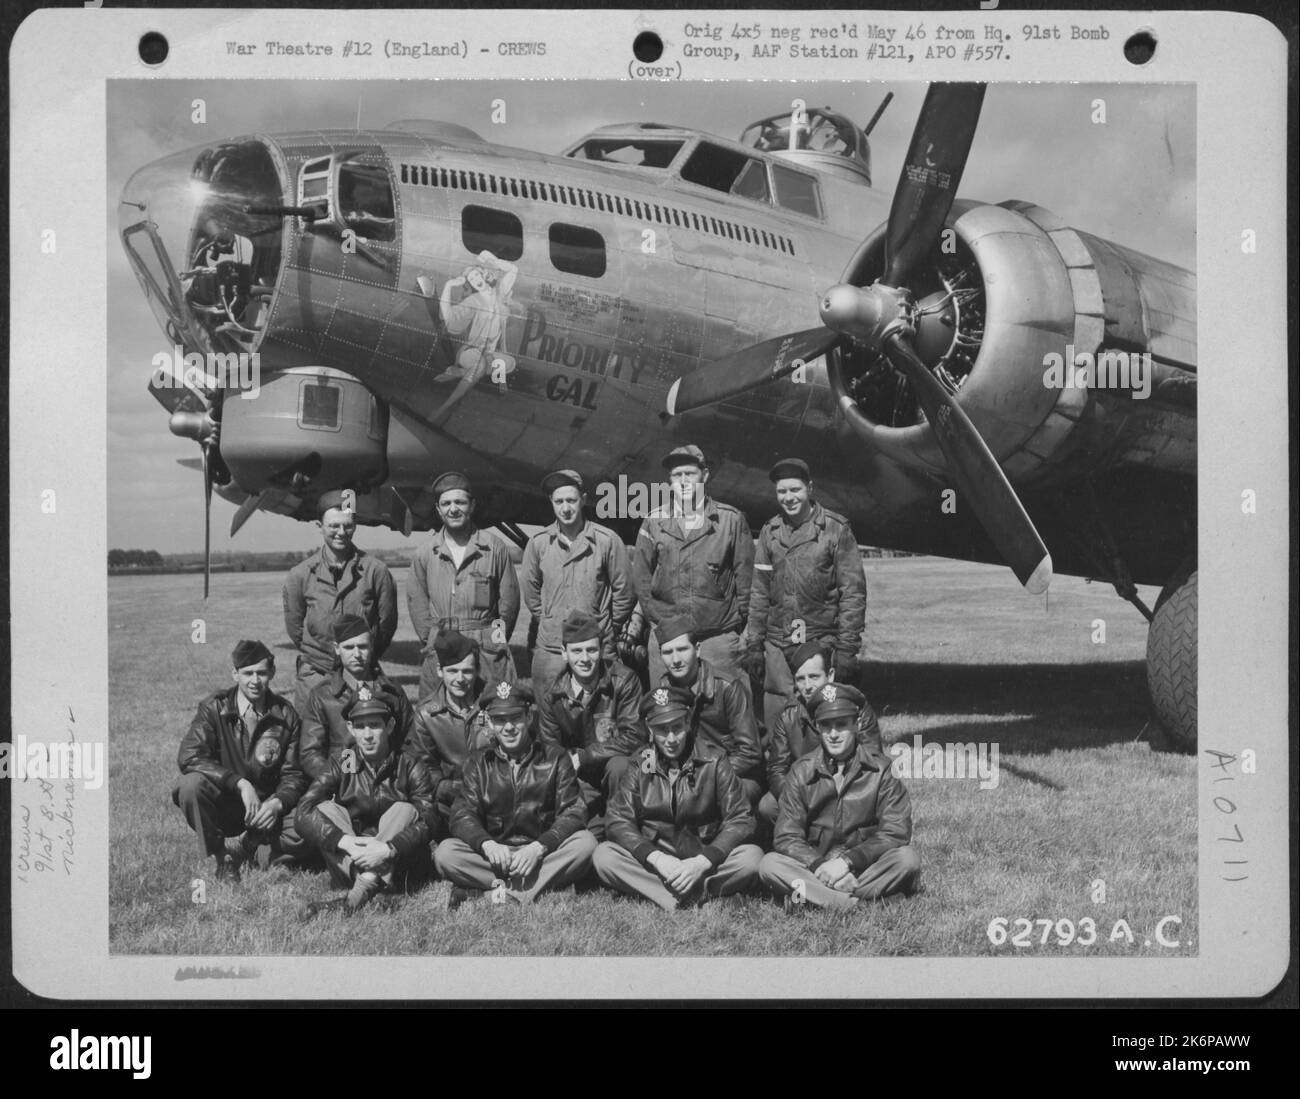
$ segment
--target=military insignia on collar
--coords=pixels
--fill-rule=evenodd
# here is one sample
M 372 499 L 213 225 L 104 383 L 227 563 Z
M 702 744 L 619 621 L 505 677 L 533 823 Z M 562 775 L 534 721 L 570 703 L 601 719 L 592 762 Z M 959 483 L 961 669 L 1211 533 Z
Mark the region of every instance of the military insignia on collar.
M 827 702 L 834 702 L 836 698 L 836 689 L 834 685 L 828 684 L 823 688 L 822 693 L 823 700 Z
M 669 702 L 669 695 L 667 690 L 663 688 L 659 688 L 654 693 L 653 697 L 655 705 L 664 706 Z
M 362 702 L 371 700 L 374 696 L 372 691 L 365 683 L 358 686 L 357 696 L 357 700 Z
M 504 700 L 509 698 L 511 694 L 511 685 L 503 680 L 497 685 L 496 690 L 497 697 Z

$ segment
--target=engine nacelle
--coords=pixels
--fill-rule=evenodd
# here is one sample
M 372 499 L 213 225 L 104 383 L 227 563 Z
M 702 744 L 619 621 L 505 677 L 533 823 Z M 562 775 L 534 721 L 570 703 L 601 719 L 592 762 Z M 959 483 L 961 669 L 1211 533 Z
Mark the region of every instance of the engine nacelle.
M 922 313 L 915 342 L 921 356 L 958 386 L 957 399 L 1010 477 L 1023 480 L 1055 458 L 1096 397 L 1090 388 L 1050 384 L 1046 375 L 1052 361 L 1072 364 L 1079 355 L 1155 353 L 1162 360 L 1153 367 L 1162 377 L 1195 369 L 1195 279 L 1188 272 L 1070 228 L 1045 209 L 1016 201 L 996 206 L 957 201 L 949 220 L 956 246 L 936 249 L 932 271 L 910 281 Z M 828 355 L 828 376 L 843 418 L 840 428 L 845 443 L 867 443 L 911 465 L 922 464 L 940 473 L 946 466 L 936 441 L 915 404 L 884 369 L 863 371 L 846 353 Z M 867 284 L 883 270 L 885 233 L 880 230 L 865 242 L 854 261 L 859 284 Z
M 227 390 L 222 403 L 219 450 L 222 459 L 241 489 L 252 494 L 272 486 L 308 496 L 343 487 L 362 489 L 383 482 L 387 471 L 388 411 L 358 379 L 332 368 L 311 367 L 292 369 L 264 377 L 259 388 L 244 395 L 237 390 Z

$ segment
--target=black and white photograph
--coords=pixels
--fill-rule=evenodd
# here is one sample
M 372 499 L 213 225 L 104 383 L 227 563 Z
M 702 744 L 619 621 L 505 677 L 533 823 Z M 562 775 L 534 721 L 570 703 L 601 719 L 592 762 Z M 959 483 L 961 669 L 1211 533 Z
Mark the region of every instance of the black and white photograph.
M 1192 86 L 826 84 L 633 89 L 601 84 L 270 83 L 251 104 L 236 83 L 113 83 L 107 121 L 119 248 L 110 254 L 110 735 L 132 759 L 111 807 L 113 950 L 209 953 L 349 952 L 363 906 L 368 949 L 396 953 L 990 954 L 1047 929 L 1047 952 L 1161 956 L 1195 951 L 1196 493 L 1195 99 Z M 349 708 L 368 683 L 395 694 L 374 763 L 357 749 Z M 837 794 L 822 708 L 858 723 L 851 784 Z M 527 688 L 518 753 L 499 741 L 497 686 Z M 1078 189 L 1075 161 L 1123 186 Z M 687 728 L 675 754 L 654 733 L 676 716 Z M 159 650 L 158 613 L 187 627 Z M 144 669 L 168 683 L 168 708 L 139 679 Z M 1107 171 L 1154 147 L 1141 173 Z M 1124 854 L 1133 833 L 1150 838 L 1146 860 Z M 580 836 L 575 867 L 546 876 Z M 215 139 L 193 147 L 195 110 Z M 719 754 L 722 777 L 692 771 Z M 400 117 L 435 102 L 437 118 Z
M 1211 614 L 1225 614 L 1225 540 L 1272 502 L 1262 483 L 1214 468 L 1211 516 L 1197 413 L 1248 432 L 1199 395 L 1198 264 L 1223 203 L 1206 204 L 1205 89 L 1177 68 L 1166 79 L 1025 75 L 1010 60 L 1052 47 L 1043 28 L 891 13 L 733 13 L 722 21 L 673 12 L 666 42 L 640 36 L 619 69 L 568 70 L 542 32 L 405 35 L 362 19 L 308 35 L 233 26 L 215 42 L 222 61 L 102 80 L 102 193 L 81 196 L 103 219 L 103 456 L 102 542 L 76 550 L 104 578 L 103 635 L 86 638 L 108 698 L 98 755 L 69 703 L 64 753 L 14 749 L 12 763 L 51 788 L 14 872 L 49 882 L 90 858 L 71 803 L 108 792 L 94 915 L 112 968 L 150 959 L 211 995 L 267 996 L 265 974 L 298 959 L 444 959 L 459 994 L 477 995 L 473 966 L 515 957 L 609 962 L 960 960 L 988 968 L 925 972 L 931 996 L 1089 988 L 1086 961 L 1130 966 L 1099 994 L 1205 961 L 1229 884 L 1260 872 L 1213 837 L 1263 826 L 1235 802 L 1286 730 L 1240 739 L 1206 723 L 1205 696 L 1223 713 L 1223 666 L 1206 673 L 1198 599 L 1203 564 Z M 429 79 L 428 70 L 480 51 L 509 76 Z M 1062 985 L 1024 975 L 1023 961 L 1081 963 Z M 1065 25 L 1099 48 L 1112 37 L 1101 16 Z M 377 969 L 356 994 L 389 996 L 391 967 Z M 319 995 L 323 984 L 292 968 L 289 995 Z M 880 995 L 910 996 L 908 970 L 892 969 Z

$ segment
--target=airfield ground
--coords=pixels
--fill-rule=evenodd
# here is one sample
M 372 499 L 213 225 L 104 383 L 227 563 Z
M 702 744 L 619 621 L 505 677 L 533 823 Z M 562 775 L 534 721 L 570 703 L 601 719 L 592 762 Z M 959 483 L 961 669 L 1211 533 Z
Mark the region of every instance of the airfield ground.
M 447 885 L 438 881 L 414 896 L 381 901 L 353 920 L 329 911 L 304 926 L 294 916 L 303 902 L 334 895 L 325 875 L 281 869 L 246 872 L 239 883 L 215 883 L 170 795 L 177 747 L 201 696 L 230 682 L 228 655 L 237 638 L 262 638 L 275 649 L 281 669 L 274 687 L 290 691 L 294 655 L 284 638 L 278 573 L 217 575 L 206 605 L 196 576 L 111 577 L 108 582 L 110 709 L 110 950 L 115 954 L 220 955 L 346 954 L 583 955 L 974 955 L 1083 957 L 1196 954 L 1197 929 L 1195 766 L 1193 758 L 1152 752 L 1145 741 L 1145 622 L 1107 586 L 1059 576 L 1047 601 L 1022 594 L 1007 570 L 922 557 L 867 560 L 868 610 L 864 686 L 878 710 L 886 742 L 998 744 L 998 786 L 981 790 L 979 778 L 910 778 L 917 846 L 923 863 L 923 890 L 917 897 L 863 907 L 846 917 L 812 911 L 793 919 L 762 896 L 673 915 L 602 891 L 545 897 L 530 911 L 483 903 L 446 911 Z M 402 624 L 383 665 L 413 695 L 419 649 L 405 612 L 405 570 L 398 570 Z M 1033 931 L 995 947 L 987 932 L 999 916 L 1013 937 L 1031 919 Z M 1161 946 L 1155 927 L 1170 914 L 1182 920 L 1163 929 L 1178 947 Z M 191 880 L 206 874 L 206 904 L 192 903 Z M 206 644 L 191 642 L 194 619 L 206 623 Z M 525 610 L 513 638 L 521 654 L 528 623 Z

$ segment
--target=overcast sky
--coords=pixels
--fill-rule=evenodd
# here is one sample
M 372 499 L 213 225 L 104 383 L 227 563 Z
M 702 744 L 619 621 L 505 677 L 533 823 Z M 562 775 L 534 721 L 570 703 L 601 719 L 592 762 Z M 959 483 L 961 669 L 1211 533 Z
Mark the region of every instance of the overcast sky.
M 118 200 L 129 175 L 149 162 L 187 148 L 247 133 L 355 127 L 359 109 L 362 126 L 378 128 L 398 119 L 425 118 L 458 122 L 501 144 L 556 153 L 599 125 L 634 120 L 674 123 L 734 138 L 752 121 L 787 109 L 796 95 L 811 105 L 829 105 L 864 125 L 888 90 L 896 96 L 871 136 L 875 186 L 892 191 L 924 93 L 925 84 L 768 83 L 694 84 L 491 82 L 163 81 L 110 81 L 108 101 L 108 397 L 109 547 L 155 549 L 168 554 L 202 549 L 202 494 L 200 474 L 176 464 L 177 459 L 198 457 L 197 445 L 169 434 L 166 413 L 147 392 L 152 356 L 169 346 L 142 296 L 117 237 Z M 1192 85 L 993 85 L 988 92 L 959 194 L 995 202 L 1018 197 L 1045 206 L 1073 226 L 1183 266 L 1195 268 L 1195 91 Z M 213 551 L 307 549 L 320 542 L 316 526 L 262 513 L 253 516 L 233 541 L 227 535 L 234 506 L 213 497 Z M 363 547 L 399 547 L 410 543 L 398 533 L 364 528 L 357 539 Z M 190 103 L 198 97 L 207 101 L 207 124 L 192 125 Z M 490 103 L 501 97 L 507 102 L 507 123 L 490 123 Z M 1106 123 L 1093 123 L 1093 100 L 1105 98 Z

